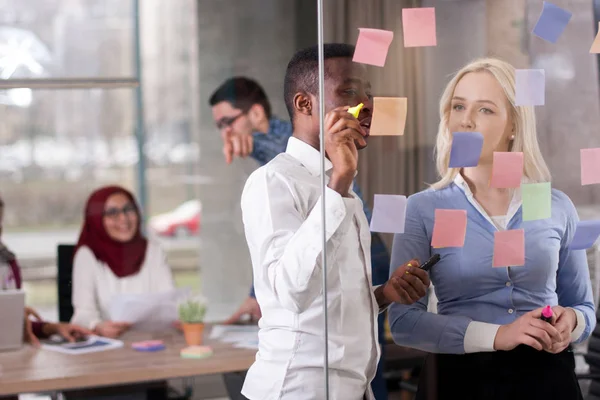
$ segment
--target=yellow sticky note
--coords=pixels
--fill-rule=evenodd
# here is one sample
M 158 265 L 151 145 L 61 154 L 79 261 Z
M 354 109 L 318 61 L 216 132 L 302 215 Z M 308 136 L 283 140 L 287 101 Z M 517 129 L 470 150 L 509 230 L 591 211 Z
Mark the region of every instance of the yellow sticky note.
M 600 53 L 600 21 L 599 24 L 599 32 L 596 37 L 591 47 L 590 52 L 591 53 L 596 54 Z
M 375 97 L 373 100 L 373 115 L 370 130 L 370 136 L 391 136 L 404 135 L 407 113 L 407 98 L 381 97 Z
M 361 103 L 357 105 L 357 106 L 349 108 L 348 111 L 351 114 L 356 118 L 358 118 L 360 112 L 364 105 L 365 104 Z

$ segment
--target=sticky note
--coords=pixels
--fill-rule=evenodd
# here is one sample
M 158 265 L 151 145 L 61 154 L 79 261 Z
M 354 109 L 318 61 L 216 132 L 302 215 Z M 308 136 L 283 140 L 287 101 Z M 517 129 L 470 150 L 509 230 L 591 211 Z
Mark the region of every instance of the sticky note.
M 449 165 L 450 168 L 473 167 L 478 165 L 483 145 L 483 137 L 481 133 L 477 132 L 455 132 L 453 134 Z
M 211 347 L 207 346 L 191 346 L 185 348 L 180 351 L 180 356 L 183 358 L 196 358 L 198 359 L 207 358 L 213 355 L 213 351 Z
M 365 28 L 359 28 L 359 35 L 355 49 L 353 60 L 354 62 L 383 67 L 385 63 L 389 47 L 393 39 L 393 32 L 384 30 Z
M 592 53 L 596 54 L 600 53 L 600 21 L 599 23 L 598 34 L 596 35 L 595 40 L 594 40 L 590 49 L 590 53 Z
M 402 11 L 402 18 L 404 42 L 405 47 L 437 46 L 435 10 L 432 6 L 426 8 L 404 8 Z
M 407 98 L 381 97 L 375 97 L 373 100 L 373 113 L 370 131 L 370 136 L 386 136 L 403 135 L 406 123 L 407 109 Z
M 556 43 L 559 37 L 563 32 L 572 17 L 572 13 L 549 2 L 544 1 L 542 12 L 534 28 L 532 33 L 545 40 L 552 43 Z
M 582 185 L 600 184 L 600 148 L 592 148 L 588 149 L 581 149 L 580 153 L 581 157 L 581 177 Z
M 435 209 L 435 215 L 431 246 L 435 248 L 456 247 L 463 247 L 466 235 L 467 221 L 467 214 L 466 210 L 443 209 Z
M 524 163 L 523 152 L 493 152 L 493 161 L 492 174 L 490 183 L 490 187 L 495 188 L 519 188 L 521 184 L 521 180 L 523 175 Z
M 356 118 L 358 118 L 359 115 L 361 110 L 364 106 L 364 105 L 365 104 L 361 103 L 354 107 L 350 107 L 348 110 L 348 112 L 354 116 Z
M 573 250 L 581 250 L 591 248 L 600 236 L 600 220 L 594 220 L 592 221 L 579 221 L 572 241 L 569 248 Z
M 516 69 L 516 97 L 515 104 L 518 106 L 540 106 L 545 104 L 545 71 L 541 69 Z
M 494 240 L 493 267 L 506 267 L 523 266 L 525 263 L 525 237 L 523 229 L 519 229 L 515 230 L 496 231 L 494 235 Z
M 551 214 L 551 186 L 550 182 L 543 182 L 545 183 L 521 184 L 522 206 L 522 221 L 528 221 L 537 220 L 550 218 Z
M 374 207 L 371 222 L 370 229 L 372 232 L 391 233 L 404 233 L 406 209 L 406 204 L 407 200 L 406 196 L 398 195 L 388 195 L 376 194 L 374 198 Z

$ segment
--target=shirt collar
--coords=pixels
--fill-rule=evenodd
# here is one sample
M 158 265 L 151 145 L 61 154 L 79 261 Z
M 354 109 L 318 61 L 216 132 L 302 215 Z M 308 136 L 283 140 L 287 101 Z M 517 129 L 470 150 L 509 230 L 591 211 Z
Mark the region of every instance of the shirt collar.
M 458 172 L 455 177 L 453 181 L 458 187 L 464 191 L 467 196 L 473 196 L 473 194 L 468 184 L 462 176 L 463 175 L 459 172 Z M 523 176 L 521 180 L 521 184 L 526 184 L 531 182 L 529 178 L 525 176 Z M 520 190 L 518 189 L 516 190 L 515 191 L 515 196 L 519 198 L 520 200 Z
M 321 153 L 319 151 L 308 144 L 297 138 L 292 136 L 289 140 L 287 145 L 286 152 L 288 154 L 300 161 L 309 171 L 313 176 L 320 176 L 320 165 Z M 332 163 L 325 157 L 325 173 L 329 172 L 333 167 Z

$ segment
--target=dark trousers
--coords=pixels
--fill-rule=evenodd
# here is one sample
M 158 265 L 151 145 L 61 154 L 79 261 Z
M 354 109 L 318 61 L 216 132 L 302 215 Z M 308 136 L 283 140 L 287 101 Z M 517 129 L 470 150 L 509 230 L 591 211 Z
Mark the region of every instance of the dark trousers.
M 458 355 L 440 354 L 428 356 L 424 369 L 425 373 L 421 375 L 416 400 L 450 400 L 459 398 L 466 400 L 584 400 L 575 373 L 575 362 L 573 352 L 569 349 L 557 354 L 553 354 L 522 345 L 509 352 L 504 351 Z

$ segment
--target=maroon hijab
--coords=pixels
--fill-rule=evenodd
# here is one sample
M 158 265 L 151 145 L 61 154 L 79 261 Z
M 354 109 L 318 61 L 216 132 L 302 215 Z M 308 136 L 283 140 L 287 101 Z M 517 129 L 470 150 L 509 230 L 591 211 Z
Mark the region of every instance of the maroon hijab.
M 116 186 L 109 186 L 96 190 L 88 199 L 85 210 L 83 227 L 76 247 L 75 252 L 82 246 L 86 246 L 90 248 L 97 260 L 106 263 L 115 275 L 120 278 L 126 277 L 138 273 L 144 261 L 148 241 L 140 234 L 141 218 L 139 209 L 132 194 L 124 188 Z M 128 242 L 124 243 L 113 240 L 108 234 L 103 223 L 103 213 L 107 199 L 112 195 L 121 193 L 127 196 L 136 209 L 138 216 L 138 223 L 136 235 Z

